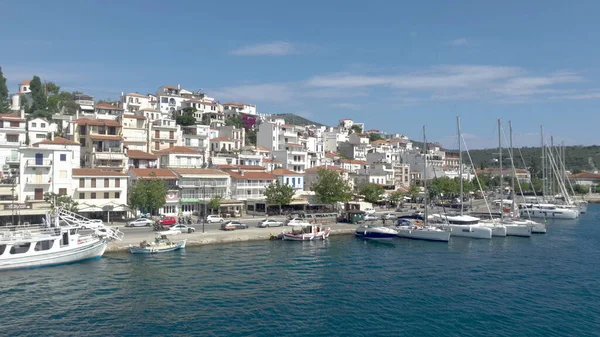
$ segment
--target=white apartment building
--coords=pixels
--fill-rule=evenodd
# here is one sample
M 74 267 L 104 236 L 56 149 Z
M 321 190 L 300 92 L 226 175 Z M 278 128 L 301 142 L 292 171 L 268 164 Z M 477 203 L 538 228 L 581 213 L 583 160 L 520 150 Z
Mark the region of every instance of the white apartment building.
M 338 145 L 338 152 L 342 155 L 348 158 L 353 158 L 353 159 L 365 161 L 366 160 L 366 156 L 368 152 L 369 144 L 359 143 L 361 144 L 355 144 L 348 142 L 343 142 Z
M 248 200 L 265 199 L 264 193 L 266 188 L 277 180 L 275 176 L 267 172 L 245 171 L 233 171 L 228 172 L 231 178 L 231 195 L 232 199 L 241 200 Z
M 224 137 L 233 140 L 234 144 L 234 149 L 239 150 L 245 146 L 245 138 L 246 134 L 244 128 L 237 128 L 233 126 L 219 126 L 218 129 L 220 137 Z
M 163 115 L 159 110 L 152 108 L 144 108 L 139 110 L 134 114 L 138 114 L 145 117 L 150 121 L 154 121 L 159 119 L 170 118 L 168 115 Z
M 95 106 L 94 98 L 95 97 L 81 93 L 79 94 L 74 94 L 73 97 L 74 102 L 79 105 L 81 115 L 92 115 L 94 114 Z
M 239 165 L 258 165 L 263 166 L 264 160 L 270 159 L 270 151 L 263 147 L 259 146 L 244 146 L 240 151 L 238 155 L 238 159 Z
M 74 165 L 78 164 L 79 158 L 75 158 L 73 150 L 68 145 L 61 148 L 53 147 L 49 148 L 43 147 L 23 147 L 19 149 L 21 154 L 20 173 L 19 196 L 23 202 L 28 202 L 37 201 L 42 202 L 46 193 L 53 193 L 67 195 L 72 195 L 73 190 L 72 183 L 72 172 Z
M 149 151 L 148 147 L 150 139 L 150 125 L 146 117 L 139 115 L 126 114 L 122 116 L 121 120 L 122 126 L 123 141 L 124 147 L 130 150 L 137 150 L 146 152 Z
M 169 169 L 145 168 L 133 168 L 128 171 L 129 177 L 129 189 L 133 186 L 140 180 L 156 179 L 164 181 L 167 187 L 167 193 L 165 196 L 165 205 L 157 211 L 160 214 L 175 216 L 179 214 L 179 190 L 177 184 L 177 175 Z
M 40 142 L 46 139 L 51 132 L 56 131 L 56 125 L 50 124 L 46 119 L 42 118 L 35 118 L 27 121 L 27 137 L 29 140 L 29 144 L 35 144 Z
M 217 138 L 210 139 L 210 148 L 211 156 L 213 156 L 217 154 L 218 153 L 232 153 L 232 152 L 237 150 L 235 147 L 235 141 L 232 139 L 225 137 L 215 137 Z
M 203 122 L 205 114 L 217 113 L 223 110 L 218 103 L 213 101 L 207 101 L 196 99 L 187 99 L 182 102 L 180 109 L 181 110 L 188 108 L 192 108 L 196 110 L 194 113 L 194 118 L 195 116 L 197 122 Z
M 304 175 L 287 169 L 280 168 L 271 171 L 270 173 L 275 176 L 279 180 L 282 185 L 287 185 L 293 187 L 297 191 L 304 191 Z
M 73 136 L 75 140 L 78 140 L 82 148 L 81 159 L 84 167 L 122 171 L 125 169 L 127 162 L 124 151 L 123 145 L 122 126 L 119 121 L 108 119 L 95 119 L 81 118 L 72 121 L 73 127 Z
M 351 173 L 357 173 L 361 170 L 367 169 L 369 166 L 368 162 L 363 160 L 347 159 L 340 159 L 335 161 L 336 165 Z
M 151 136 L 151 149 L 153 152 L 173 147 L 182 145 L 181 141 L 182 137 L 180 126 L 176 124 L 176 121 L 171 119 L 160 119 L 152 122 L 151 129 L 152 127 Z
M 249 115 L 257 115 L 257 110 L 255 105 L 247 104 L 239 102 L 228 102 L 223 104 L 223 110 L 227 118 L 238 115 L 242 114 Z
M 157 100 L 156 96 L 152 95 L 144 95 L 137 93 L 129 93 L 127 94 L 121 93 L 120 106 L 125 112 L 133 112 L 140 111 L 144 109 L 157 110 Z
M 204 158 L 208 158 L 209 154 L 209 131 L 210 127 L 205 125 L 193 125 L 189 126 L 181 126 L 183 146 L 194 149 L 204 154 Z
M 160 151 L 155 151 L 154 154 L 159 158 L 159 167 L 164 168 L 201 168 L 206 166 L 205 158 L 203 153 L 194 149 L 181 146 L 174 146 L 174 147 L 165 149 Z
M 26 121 L 24 117 L 24 111 L 21 111 L 21 115 L 15 114 L 0 114 L 0 162 L 4 176 L 10 176 L 14 170 L 18 172 L 20 160 L 19 148 L 26 145 Z
M 89 168 L 79 168 L 73 169 L 72 180 L 72 187 L 74 191 L 73 198 L 78 204 L 78 209 L 79 213 L 89 218 L 96 219 L 103 219 L 106 221 L 111 221 L 111 219 L 125 219 L 129 210 L 127 199 L 128 187 L 128 178 L 127 174 L 115 171 Z
M 180 110 L 183 102 L 187 99 L 181 96 L 181 87 L 178 83 L 177 87 L 166 85 L 158 88 L 156 96 L 157 100 L 157 110 L 159 110 L 163 116 L 167 117 L 171 116 L 172 117 L 176 111 Z
M 183 215 L 202 214 L 206 214 L 210 211 L 204 212 L 210 199 L 217 196 L 226 199 L 230 198 L 230 190 L 231 180 L 229 174 L 219 170 L 194 168 L 176 168 L 171 170 L 177 175 L 177 185 L 180 191 L 179 199 L 180 203 L 180 210 Z
M 289 169 L 293 171 L 303 173 L 307 168 L 308 154 L 301 144 L 287 143 L 284 149 L 277 151 L 272 151 L 275 158 L 281 161 L 283 168 Z
M 124 110 L 120 107 L 105 103 L 96 103 L 94 110 L 94 116 L 91 118 L 100 119 L 106 119 L 115 120 L 119 118 L 124 114 Z

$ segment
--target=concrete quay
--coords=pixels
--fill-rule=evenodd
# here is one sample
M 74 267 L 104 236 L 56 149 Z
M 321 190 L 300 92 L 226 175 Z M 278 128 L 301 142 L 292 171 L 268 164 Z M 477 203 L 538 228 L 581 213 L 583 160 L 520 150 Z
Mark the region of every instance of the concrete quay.
M 187 239 L 186 247 L 198 246 L 212 244 L 217 244 L 239 242 L 253 241 L 270 240 L 271 234 L 275 235 L 279 234 L 283 231 L 290 231 L 291 227 L 284 226 L 280 227 L 264 228 L 252 227 L 230 231 L 224 231 L 214 228 L 205 229 L 205 233 L 202 233 L 202 225 L 191 225 L 196 229 L 195 233 L 188 234 L 186 233 L 169 236 L 173 241 L 177 241 Z M 120 229 L 124 232 L 124 240 L 109 243 L 106 253 L 129 252 L 129 245 L 138 246 L 142 240 L 152 241 L 158 233 L 149 228 L 145 227 L 143 228 L 124 228 Z M 323 226 L 331 228 L 331 235 L 353 234 L 357 225 L 341 223 L 328 223 Z

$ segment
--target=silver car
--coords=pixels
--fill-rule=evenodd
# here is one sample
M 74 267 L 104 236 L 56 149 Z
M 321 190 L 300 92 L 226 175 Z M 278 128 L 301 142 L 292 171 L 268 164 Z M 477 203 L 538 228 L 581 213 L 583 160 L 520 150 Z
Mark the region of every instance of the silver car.
M 126 226 L 127 227 L 147 227 L 151 226 L 154 222 L 153 220 L 145 218 L 141 218 L 134 220 L 127 223 Z
M 283 226 L 283 222 L 274 220 L 272 219 L 264 219 L 258 223 L 258 227 L 263 228 L 274 227 L 278 227 Z

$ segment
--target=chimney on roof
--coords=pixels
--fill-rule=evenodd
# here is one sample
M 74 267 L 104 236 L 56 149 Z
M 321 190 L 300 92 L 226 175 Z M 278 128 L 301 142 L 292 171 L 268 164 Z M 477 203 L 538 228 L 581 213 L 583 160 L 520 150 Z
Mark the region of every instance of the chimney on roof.
M 177 89 L 180 90 L 181 89 L 181 85 L 179 84 L 177 84 Z
M 55 132 L 53 130 L 51 133 L 51 141 L 54 141 Z
M 79 109 L 77 109 L 76 112 L 76 119 L 79 119 Z
M 20 113 L 20 117 L 21 119 L 25 119 L 25 112 L 24 108 L 21 108 Z

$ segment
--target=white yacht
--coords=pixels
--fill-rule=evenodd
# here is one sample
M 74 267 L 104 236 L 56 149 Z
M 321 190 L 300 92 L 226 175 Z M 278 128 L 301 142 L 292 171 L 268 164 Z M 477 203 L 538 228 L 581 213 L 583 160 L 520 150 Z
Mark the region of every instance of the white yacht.
M 58 208 L 53 216 L 48 215 L 44 225 L 38 226 L 16 226 L 0 228 L 0 270 L 28 268 L 70 263 L 102 256 L 110 240 L 122 240 L 123 235 L 118 229 L 109 227 L 97 222 L 93 222 L 74 213 Z M 83 228 L 89 229 L 82 233 Z
M 576 219 L 579 215 L 579 211 L 574 208 L 568 208 L 558 207 L 557 205 L 544 203 L 523 203 L 519 205 L 520 215 L 523 216 L 527 216 L 535 218 L 542 218 L 565 219 Z
M 445 215 L 436 215 L 447 222 L 451 232 L 451 236 L 461 237 L 465 237 L 481 239 L 492 239 L 492 228 L 485 226 L 480 225 L 480 219 L 478 218 L 466 215 L 459 215 L 455 216 Z
M 397 236 L 405 238 L 422 240 L 448 242 L 450 238 L 451 232 L 448 230 L 441 228 L 424 224 L 418 220 L 408 219 L 399 219 L 397 225 L 394 229 L 398 232 Z

